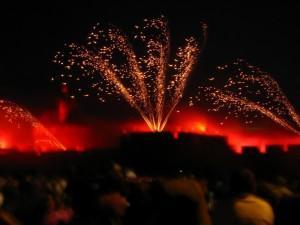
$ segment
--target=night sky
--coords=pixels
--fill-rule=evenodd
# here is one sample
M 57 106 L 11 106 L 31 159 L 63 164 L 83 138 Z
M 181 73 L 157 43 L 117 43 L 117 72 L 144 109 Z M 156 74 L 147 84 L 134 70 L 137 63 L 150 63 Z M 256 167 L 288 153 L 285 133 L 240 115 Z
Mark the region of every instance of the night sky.
M 233 5 L 219 5 L 213 6 L 184 3 L 170 3 L 158 4 L 153 2 L 134 4 L 104 3 L 99 0 L 97 4 L 73 4 L 67 5 L 55 4 L 7 6 L 2 8 L 0 14 L 1 39 L 0 66 L 1 81 L 0 86 L 0 98 L 11 100 L 30 109 L 34 113 L 39 114 L 43 109 L 52 107 L 59 94 L 58 85 L 50 82 L 50 77 L 55 71 L 54 66 L 51 61 L 56 51 L 61 50 L 65 42 L 83 42 L 91 27 L 99 21 L 110 22 L 122 28 L 126 31 L 146 17 L 164 14 L 168 19 L 170 24 L 172 39 L 174 43 L 191 34 L 195 35 L 199 34 L 200 21 L 208 23 L 208 41 L 204 51 L 200 57 L 198 65 L 194 71 L 190 80 L 188 93 L 192 93 L 198 85 L 212 73 L 215 67 L 221 64 L 228 63 L 237 58 L 243 58 L 273 75 L 296 108 L 300 109 L 299 94 L 300 90 L 299 57 L 300 47 L 299 28 L 300 30 L 299 9 L 292 5 L 288 6 L 274 3 L 267 6 L 255 5 L 240 7 Z M 96 110 L 105 114 L 114 107 L 95 106 Z

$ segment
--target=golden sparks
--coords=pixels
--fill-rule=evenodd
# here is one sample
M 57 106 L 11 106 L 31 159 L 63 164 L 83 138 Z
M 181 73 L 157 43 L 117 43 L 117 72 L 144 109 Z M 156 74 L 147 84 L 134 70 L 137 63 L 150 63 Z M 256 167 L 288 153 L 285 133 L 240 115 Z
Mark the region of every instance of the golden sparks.
M 4 100 L 0 100 L 0 112 L 8 122 L 12 124 L 18 128 L 22 127 L 23 124 L 29 124 L 34 129 L 40 133 L 44 135 L 43 140 L 36 139 L 34 144 L 37 145 L 42 141 L 47 142 L 47 146 L 53 150 L 66 150 L 65 146 L 54 137 L 49 131 L 49 130 L 44 127 L 33 115 L 16 104 L 9 101 Z
M 98 23 L 92 30 L 87 38 L 87 43 L 83 45 L 73 44 L 66 45 L 67 49 L 64 54 L 62 51 L 57 53 L 53 61 L 57 64 L 64 67 L 66 74 L 61 74 L 54 78 L 67 85 L 77 85 L 76 94 L 72 94 L 70 97 L 96 95 L 101 102 L 105 102 L 105 96 L 121 96 L 132 107 L 137 110 L 152 131 L 162 131 L 166 124 L 170 115 L 182 97 L 188 78 L 196 61 L 199 51 L 199 47 L 195 38 L 191 37 L 185 39 L 183 45 L 177 49 L 176 54 L 171 61 L 170 36 L 167 21 L 162 15 L 161 17 L 152 19 L 144 19 L 141 25 L 135 25 L 133 37 L 130 42 L 128 37 L 119 29 L 114 26 L 102 26 Z M 206 26 L 204 23 L 202 27 L 204 35 L 206 31 Z M 91 94 L 86 93 L 86 89 L 92 89 Z M 82 80 L 88 81 L 85 84 Z
M 300 118 L 295 109 L 281 89 L 278 83 L 273 79 L 271 75 L 252 65 L 243 60 L 239 59 L 232 64 L 217 67 L 217 69 L 223 73 L 227 73 L 231 74 L 223 87 L 219 88 L 215 86 L 211 86 L 199 87 L 199 92 L 196 100 L 200 96 L 205 96 L 205 99 L 211 103 L 213 107 L 208 110 L 211 111 L 218 111 L 222 109 L 226 109 L 227 114 L 233 116 L 246 118 L 246 123 L 251 124 L 259 115 L 263 115 L 269 118 L 276 123 L 289 130 L 299 135 L 300 135 Z M 215 76 L 208 79 L 210 82 L 216 80 Z M 228 115 L 224 118 L 227 119 Z

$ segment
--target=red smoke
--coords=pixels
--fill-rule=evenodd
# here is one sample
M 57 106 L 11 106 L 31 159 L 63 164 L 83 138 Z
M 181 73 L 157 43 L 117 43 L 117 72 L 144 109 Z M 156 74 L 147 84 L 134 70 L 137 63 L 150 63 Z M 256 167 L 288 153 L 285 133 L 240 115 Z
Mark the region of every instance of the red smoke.
M 173 133 L 175 137 L 181 132 L 187 132 L 210 135 L 222 135 L 227 137 L 228 142 L 237 153 L 241 152 L 242 146 L 255 146 L 259 147 L 260 151 L 264 153 L 266 145 L 283 145 L 286 149 L 288 144 L 300 144 L 300 137 L 288 133 L 276 125 L 263 127 L 247 126 L 243 123 L 232 120 L 227 121 L 223 124 L 211 115 L 189 110 L 174 111 L 165 130 Z M 95 117 L 85 118 L 84 123 L 71 123 L 66 120 L 71 110 L 64 101 L 59 101 L 57 110 L 45 112 L 40 118 L 43 125 L 68 149 L 81 151 L 92 148 L 99 148 L 114 147 L 119 144 L 119 138 L 122 134 L 130 132 L 149 132 L 149 129 L 141 119 L 136 121 L 114 121 Z M 24 126 L 20 128 L 8 123 L 0 123 L 0 149 L 14 148 L 20 151 L 34 150 L 40 152 L 45 152 L 53 150 L 47 141 L 44 141 L 43 136 L 38 130 L 33 130 L 31 126 Z
M 187 132 L 199 134 L 214 135 L 219 135 L 226 136 L 229 143 L 236 153 L 241 153 L 242 147 L 247 146 L 253 146 L 258 147 L 261 153 L 264 153 L 267 145 L 282 145 L 286 151 L 289 144 L 300 144 L 300 137 L 296 135 L 289 133 L 278 126 L 269 121 L 264 127 L 255 127 L 256 124 L 251 125 L 247 125 L 243 123 L 232 120 L 224 121 L 220 122 L 212 116 L 206 115 L 203 113 L 188 110 L 181 111 L 176 111 L 172 116 L 165 130 L 172 132 L 176 138 L 179 132 Z M 127 132 L 134 131 L 141 131 L 139 132 L 149 131 L 144 123 L 142 121 L 138 122 L 129 122 L 125 124 L 126 130 Z

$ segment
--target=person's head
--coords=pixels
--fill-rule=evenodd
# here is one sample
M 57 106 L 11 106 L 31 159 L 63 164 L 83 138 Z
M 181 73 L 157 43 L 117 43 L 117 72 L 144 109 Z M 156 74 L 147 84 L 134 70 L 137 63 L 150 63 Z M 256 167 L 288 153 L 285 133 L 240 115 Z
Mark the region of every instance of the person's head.
M 108 192 L 104 194 L 99 197 L 99 202 L 102 207 L 106 207 L 111 209 L 117 214 L 115 215 L 121 216 L 125 215 L 126 210 L 129 206 L 129 203 L 126 197 L 119 192 L 115 191 L 111 192 Z
M 241 195 L 249 193 L 255 193 L 256 191 L 256 180 L 254 175 L 250 170 L 246 169 L 243 169 L 234 173 L 233 174 L 231 180 L 231 188 L 232 194 L 237 195 Z

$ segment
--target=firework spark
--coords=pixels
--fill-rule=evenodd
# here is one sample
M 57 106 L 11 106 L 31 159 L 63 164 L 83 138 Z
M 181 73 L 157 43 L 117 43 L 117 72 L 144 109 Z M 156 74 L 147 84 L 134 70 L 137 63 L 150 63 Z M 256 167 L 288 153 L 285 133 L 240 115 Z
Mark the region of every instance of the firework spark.
M 16 104 L 8 101 L 2 100 L 0 100 L 0 114 L 4 116 L 5 120 L 6 120 L 15 127 L 17 128 L 21 128 L 25 124 L 32 126 L 33 130 L 33 132 L 37 132 L 41 135 L 42 139 L 38 138 L 34 140 L 34 147 L 39 148 L 43 146 L 48 146 L 46 147 L 52 150 L 65 150 L 66 148 L 37 120 L 32 114 L 20 107 Z
M 218 67 L 219 71 L 232 74 L 231 75 L 222 89 L 214 86 L 201 87 L 197 97 L 198 99 L 203 93 L 207 101 L 212 103 L 213 107 L 208 110 L 211 111 L 218 111 L 222 109 L 226 109 L 228 115 L 224 118 L 227 119 L 229 114 L 230 115 L 247 118 L 246 123 L 253 123 L 253 119 L 260 115 L 264 115 L 283 127 L 299 135 L 300 135 L 300 118 L 295 109 L 292 105 L 275 80 L 267 73 L 243 60 L 238 60 L 231 65 L 227 65 Z M 214 81 L 216 77 L 210 77 L 209 82 Z
M 72 86 L 75 94 L 70 97 L 96 95 L 101 102 L 104 102 L 107 95 L 120 96 L 134 108 L 138 111 L 149 127 L 153 131 L 162 131 L 170 115 L 182 97 L 188 78 L 196 61 L 199 52 L 199 47 L 195 38 L 191 37 L 185 39 L 185 43 L 177 49 L 174 59 L 170 61 L 171 56 L 170 41 L 170 36 L 166 19 L 163 17 L 152 19 L 145 19 L 142 24 L 134 26 L 134 35 L 130 42 L 128 37 L 119 29 L 113 26 L 107 28 L 98 24 L 94 26 L 87 38 L 87 43 L 84 45 L 70 44 L 66 45 L 67 49 L 65 52 L 58 52 L 54 59 L 54 63 L 61 65 L 66 69 L 67 73 L 58 75 L 52 80 L 57 79 L 65 85 Z M 207 26 L 202 26 L 204 34 Z M 137 46 L 135 51 L 133 46 Z

